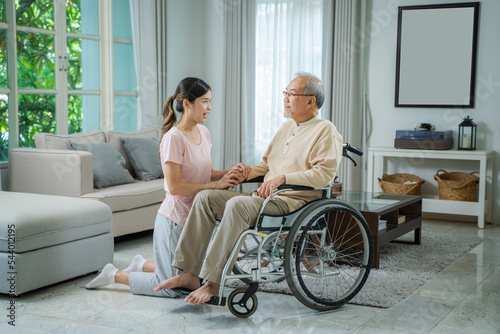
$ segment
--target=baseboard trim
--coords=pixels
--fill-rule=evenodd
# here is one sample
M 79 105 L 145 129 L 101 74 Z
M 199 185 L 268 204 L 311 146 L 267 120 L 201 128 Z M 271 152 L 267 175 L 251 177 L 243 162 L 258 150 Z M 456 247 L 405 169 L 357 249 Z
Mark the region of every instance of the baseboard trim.
M 442 220 L 458 221 L 463 222 L 476 222 L 477 224 L 477 217 L 472 215 L 468 216 L 469 215 L 455 215 L 451 214 L 429 213 L 422 213 L 422 218 Z M 487 223 L 491 223 L 496 225 L 500 225 L 500 212 L 492 212 L 491 222 L 487 222 Z

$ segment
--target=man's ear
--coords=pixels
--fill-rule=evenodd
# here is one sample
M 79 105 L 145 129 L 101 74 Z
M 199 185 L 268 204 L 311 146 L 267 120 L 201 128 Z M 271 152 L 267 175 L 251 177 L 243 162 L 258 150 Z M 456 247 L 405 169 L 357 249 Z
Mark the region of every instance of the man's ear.
M 308 101 L 307 107 L 308 106 L 309 107 L 314 107 L 316 104 L 316 98 L 315 96 L 311 96 Z

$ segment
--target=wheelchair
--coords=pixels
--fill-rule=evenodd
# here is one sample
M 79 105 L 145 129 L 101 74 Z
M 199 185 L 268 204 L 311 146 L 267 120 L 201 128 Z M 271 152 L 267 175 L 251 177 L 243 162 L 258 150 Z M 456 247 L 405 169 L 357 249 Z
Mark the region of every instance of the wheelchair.
M 236 243 L 222 273 L 219 295 L 212 297 L 209 304 L 223 306 L 227 303 L 230 311 L 237 317 L 244 318 L 251 316 L 257 310 L 258 302 L 256 294 L 259 284 L 285 281 L 293 295 L 305 306 L 320 311 L 336 309 L 347 303 L 360 291 L 367 279 L 371 268 L 373 253 L 372 239 L 367 223 L 359 211 L 347 202 L 331 197 L 332 185 L 324 188 L 315 188 L 303 186 L 282 185 L 274 192 L 273 196 L 285 191 L 310 190 L 322 191 L 322 197 L 306 204 L 297 210 L 281 216 L 265 214 L 264 209 L 271 198 L 266 199 L 261 207 L 255 227 L 243 232 Z M 227 298 L 223 296 L 225 282 L 231 279 L 238 279 L 248 284 L 248 288 L 236 288 Z M 343 155 L 356 164 L 348 151 L 360 156 L 364 153 L 352 145 L 343 144 Z M 259 182 L 257 179 L 248 182 Z

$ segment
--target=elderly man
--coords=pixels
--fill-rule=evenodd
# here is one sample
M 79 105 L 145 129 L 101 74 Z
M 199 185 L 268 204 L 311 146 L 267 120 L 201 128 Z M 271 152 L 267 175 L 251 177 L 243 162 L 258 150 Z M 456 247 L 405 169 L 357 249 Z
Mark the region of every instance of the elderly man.
M 324 90 L 322 82 L 312 75 L 300 75 L 291 81 L 284 92 L 284 116 L 292 119 L 283 124 L 271 142 L 264 155 L 261 163 L 252 167 L 240 164 L 241 175 L 239 180 L 250 179 L 264 175 L 264 181 L 258 189 L 256 194 L 251 194 L 227 190 L 211 190 L 199 192 L 196 197 L 182 233 L 176 250 L 173 265 L 183 272 L 179 275 L 160 283 L 154 290 L 172 288 L 184 288 L 194 291 L 185 298 L 186 302 L 193 304 L 205 303 L 218 294 L 223 269 L 240 234 L 245 230 L 255 225 L 259 211 L 264 200 L 283 184 L 303 185 L 317 188 L 324 187 L 331 183 L 335 175 L 342 156 L 342 137 L 330 121 L 318 118 L 318 112 L 324 102 Z M 318 192 L 304 191 L 284 192 L 274 197 L 267 205 L 265 212 L 270 214 L 281 215 L 297 209 L 318 196 Z M 221 222 L 213 241 L 209 242 L 217 219 Z M 199 278 L 207 281 L 202 287 Z

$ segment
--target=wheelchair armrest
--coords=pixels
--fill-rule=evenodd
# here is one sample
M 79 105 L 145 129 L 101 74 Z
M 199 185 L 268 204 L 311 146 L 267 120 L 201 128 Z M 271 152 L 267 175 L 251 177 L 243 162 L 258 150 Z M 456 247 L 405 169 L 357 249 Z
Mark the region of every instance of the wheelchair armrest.
M 296 185 L 284 184 L 280 186 L 279 186 L 277 190 L 289 189 L 290 190 L 301 191 L 310 190 L 314 190 L 315 188 L 307 186 L 300 185 Z M 264 176 L 259 176 L 252 179 L 243 181 L 242 183 L 260 183 L 264 182 Z
M 259 176 L 249 180 L 245 180 L 242 182 L 240 183 L 260 183 L 264 182 L 264 176 Z
M 314 187 L 299 185 L 292 185 L 284 184 L 280 186 L 279 185 L 278 190 L 290 189 L 288 190 L 301 191 L 313 190 L 315 189 Z
M 323 189 L 318 189 L 313 187 L 300 185 L 294 185 L 284 184 L 280 186 L 273 192 L 272 196 L 275 196 L 282 192 L 289 191 L 304 191 L 317 190 L 321 190 Z M 265 200 L 262 205 L 259 213 L 259 217 L 264 213 L 264 209 L 269 201 L 271 200 L 271 196 L 268 196 Z

